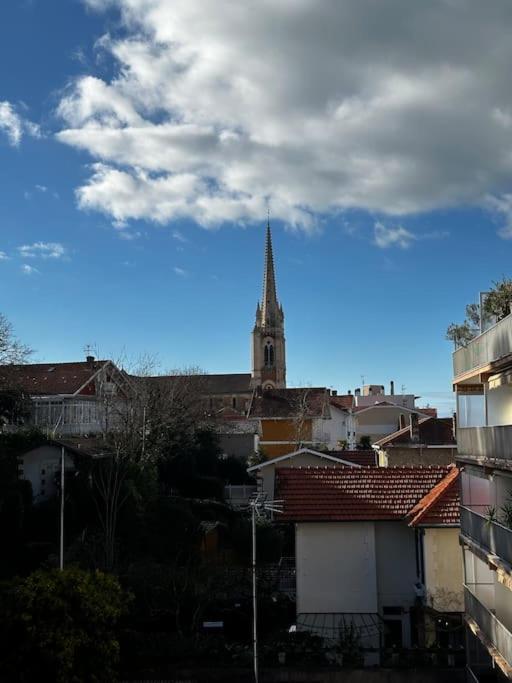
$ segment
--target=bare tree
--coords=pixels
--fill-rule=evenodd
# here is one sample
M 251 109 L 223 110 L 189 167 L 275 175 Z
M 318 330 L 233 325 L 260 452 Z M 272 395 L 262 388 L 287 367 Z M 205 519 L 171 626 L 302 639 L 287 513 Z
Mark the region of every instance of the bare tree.
M 133 477 L 141 476 L 156 465 L 173 435 L 179 430 L 196 428 L 202 416 L 202 377 L 191 370 L 164 376 L 152 374 L 153 364 L 150 359 L 145 359 L 133 375 L 122 370 L 124 381 L 117 384 L 122 388 L 116 395 L 107 397 L 105 412 L 106 418 L 105 451 L 104 456 L 96 461 L 93 482 L 96 505 L 104 537 L 105 564 L 108 569 L 114 567 L 117 530 L 120 512 L 129 495 L 128 481 Z
M 2 313 L 0 313 L 0 365 L 17 364 L 25 363 L 33 352 L 28 346 L 22 343 L 15 337 L 12 325 Z

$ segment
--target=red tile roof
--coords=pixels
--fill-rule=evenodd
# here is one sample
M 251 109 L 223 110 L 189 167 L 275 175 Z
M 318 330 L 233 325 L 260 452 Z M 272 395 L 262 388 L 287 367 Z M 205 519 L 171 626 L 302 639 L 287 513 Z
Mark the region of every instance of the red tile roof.
M 332 396 L 329 399 L 330 404 L 336 407 L 343 409 L 352 409 L 354 402 L 354 397 L 351 393 L 346 395 L 342 395 Z
M 427 417 L 418 420 L 419 438 L 419 444 L 424 445 L 449 445 L 456 446 L 456 441 L 453 434 L 453 424 L 451 418 L 445 418 Z M 375 446 L 385 447 L 406 444 L 410 444 L 410 426 L 406 427 L 382 438 L 374 443 Z
M 276 498 L 284 501 L 283 514 L 279 517 L 284 521 L 345 521 L 402 520 L 420 500 L 449 473 L 449 466 L 416 467 L 380 468 L 376 467 L 358 468 L 332 468 L 327 467 L 309 468 L 281 468 L 276 471 Z
M 459 526 L 460 522 L 460 487 L 459 480 L 460 470 L 456 467 L 452 467 L 450 471 L 444 479 L 440 482 L 425 496 L 424 496 L 410 512 L 408 516 L 411 520 L 408 526 Z
M 377 466 L 377 453 L 372 449 L 368 450 L 349 450 L 327 451 L 328 455 L 335 457 L 363 466 Z
M 84 362 L 55 363 L 12 365 L 0 366 L 0 385 L 8 386 L 20 389 L 33 396 L 65 394 L 74 394 L 84 386 L 98 371 L 102 366 L 111 361 L 101 360 L 92 363 Z M 92 395 L 96 392 L 92 383 L 80 393 Z

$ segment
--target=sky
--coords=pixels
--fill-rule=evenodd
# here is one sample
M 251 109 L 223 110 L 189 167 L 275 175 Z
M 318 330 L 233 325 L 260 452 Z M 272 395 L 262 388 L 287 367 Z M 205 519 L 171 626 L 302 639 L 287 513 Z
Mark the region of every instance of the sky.
M 512 250 L 512 91 L 510 85 L 512 5 L 507 1 L 436 0 L 429 2 L 354 0 L 238 0 L 19 0 L 0 5 L 0 310 L 11 321 L 18 337 L 33 348 L 36 361 L 80 360 L 89 346 L 99 355 L 134 363 L 144 353 L 157 358 L 163 371 L 194 366 L 213 373 L 250 371 L 250 334 L 261 289 L 265 219 L 270 209 L 279 296 L 285 311 L 288 385 L 330 386 L 343 392 L 366 383 L 387 384 L 391 381 L 448 415 L 451 409 L 451 344 L 444 339 L 447 324 L 464 319 L 464 307 L 501 276 L 509 276 Z

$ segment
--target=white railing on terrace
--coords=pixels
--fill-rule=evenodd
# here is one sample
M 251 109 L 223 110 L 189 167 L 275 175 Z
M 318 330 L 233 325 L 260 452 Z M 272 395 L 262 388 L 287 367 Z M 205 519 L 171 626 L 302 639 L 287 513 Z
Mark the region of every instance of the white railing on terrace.
M 453 375 L 456 377 L 468 371 L 490 363 L 512 353 L 512 315 L 510 315 L 497 323 L 482 334 L 473 339 L 466 347 L 462 347 L 456 350 L 453 354 Z
M 506 460 L 512 459 L 512 425 L 501 425 L 497 426 L 471 427 L 459 427 L 457 430 L 457 449 L 459 455 L 467 455 L 475 457 L 495 458 Z
M 512 663 L 512 634 L 482 602 L 481 603 L 466 585 L 464 589 L 466 615 L 472 618 L 477 624 L 488 640 L 500 653 L 505 659 L 510 666 Z
M 512 565 L 512 530 L 495 521 L 491 521 L 486 517 L 466 507 L 461 506 L 460 513 L 461 534 L 467 538 L 472 540 L 489 553 L 496 555 L 510 565 Z

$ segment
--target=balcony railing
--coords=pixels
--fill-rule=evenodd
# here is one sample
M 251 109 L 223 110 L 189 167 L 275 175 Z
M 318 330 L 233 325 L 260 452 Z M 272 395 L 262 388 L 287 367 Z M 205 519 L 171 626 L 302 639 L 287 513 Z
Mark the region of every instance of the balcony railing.
M 475 457 L 495 458 L 508 460 L 512 458 L 512 425 L 506 425 L 502 426 L 474 427 L 457 428 L 457 449 L 459 455 L 469 455 Z
M 457 349 L 453 354 L 453 373 L 455 377 L 468 371 L 498 360 L 504 356 L 512 353 L 512 315 L 509 315 L 485 332 L 474 339 L 465 347 Z
M 460 507 L 461 521 L 461 533 L 466 537 L 474 541 L 486 551 L 497 556 L 512 566 L 512 530 L 496 522 L 490 520 L 480 514 L 465 507 Z
M 466 615 L 472 618 L 477 624 L 487 639 L 500 653 L 506 660 L 510 667 L 512 661 L 512 635 L 508 629 L 498 620 L 494 614 L 477 599 L 466 585 L 464 589 Z

